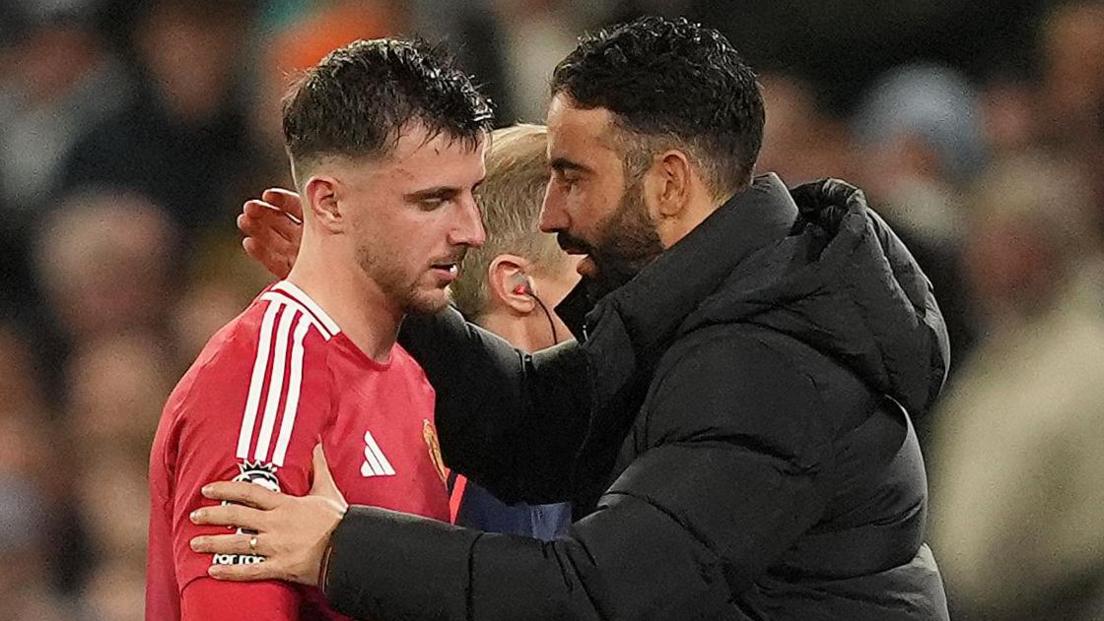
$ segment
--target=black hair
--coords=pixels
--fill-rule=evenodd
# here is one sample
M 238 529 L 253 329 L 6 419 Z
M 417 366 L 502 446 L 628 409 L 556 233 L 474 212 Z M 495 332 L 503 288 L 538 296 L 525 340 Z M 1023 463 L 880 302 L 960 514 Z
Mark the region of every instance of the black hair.
M 580 108 L 608 108 L 619 126 L 639 137 L 673 140 L 695 158 L 718 195 L 728 195 L 749 181 L 761 145 L 765 116 L 763 100 L 756 77 L 727 39 L 717 31 L 683 19 L 671 20 L 659 17 L 646 17 L 581 38 L 578 47 L 555 68 L 551 85 L 552 95 L 565 94 Z
M 358 40 L 332 52 L 300 78 L 284 101 L 283 128 L 286 146 L 293 161 L 328 155 L 352 157 L 384 157 L 390 153 L 404 128 L 414 121 L 420 123 L 428 130 L 431 138 L 441 134 L 473 144 L 486 132 L 491 131 L 493 116 L 489 100 L 482 95 L 443 47 L 431 45 L 422 40 L 378 39 L 369 41 Z

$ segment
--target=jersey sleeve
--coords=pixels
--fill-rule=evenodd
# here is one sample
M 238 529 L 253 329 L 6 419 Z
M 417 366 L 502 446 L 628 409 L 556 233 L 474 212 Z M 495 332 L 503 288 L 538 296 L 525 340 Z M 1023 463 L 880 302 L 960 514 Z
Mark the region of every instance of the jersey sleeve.
M 263 557 L 252 555 L 201 555 L 191 550 L 188 542 L 197 535 L 227 534 L 228 527 L 197 526 L 187 518 L 194 509 L 215 503 L 203 497 L 200 490 L 207 483 L 224 480 L 247 481 L 272 490 L 294 495 L 305 495 L 311 483 L 311 451 L 331 419 L 330 375 L 326 365 L 324 338 L 303 314 L 289 309 L 268 307 L 257 338 L 245 338 L 232 341 L 193 368 L 189 383 L 182 382 L 168 404 L 176 421 L 173 472 L 172 543 L 177 584 L 181 597 L 181 619 L 298 619 L 299 588 L 281 582 L 257 583 L 221 583 L 207 577 L 207 569 L 213 564 L 231 565 L 263 562 Z

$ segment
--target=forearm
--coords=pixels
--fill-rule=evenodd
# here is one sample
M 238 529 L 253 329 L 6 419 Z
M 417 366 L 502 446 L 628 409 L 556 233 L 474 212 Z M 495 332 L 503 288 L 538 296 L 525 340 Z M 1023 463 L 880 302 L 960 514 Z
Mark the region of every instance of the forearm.
M 711 446 L 657 448 L 635 462 L 603 499 L 598 510 L 572 526 L 567 536 L 548 542 L 517 536 L 485 533 L 379 509 L 361 507 L 351 509 L 333 534 L 328 569 L 323 579 L 329 602 L 347 614 L 372 618 L 447 619 L 487 621 L 562 619 L 723 618 L 732 614 L 731 598 L 749 586 L 813 519 L 820 509 L 810 477 L 779 475 L 781 464 L 768 456 L 756 456 L 743 449 Z
M 584 528 L 582 533 L 548 543 L 528 538 L 480 532 L 370 508 L 354 508 L 334 534 L 333 551 L 325 584 L 326 597 L 335 608 L 353 617 L 490 621 L 577 619 L 587 621 L 610 618 L 635 618 L 668 604 L 673 615 L 689 606 L 717 611 L 725 607 L 729 594 L 713 556 L 683 531 L 670 538 L 664 531 L 648 541 L 627 541 L 613 533 L 629 525 L 613 517 Z M 600 550 L 601 559 L 592 555 L 587 542 L 601 546 L 601 539 L 612 545 L 646 551 L 642 554 Z M 642 578 L 656 595 L 635 599 L 632 589 Z M 658 524 L 668 519 L 641 506 L 646 520 Z M 708 583 L 699 582 L 703 566 L 714 567 Z M 665 574 L 665 579 L 648 580 L 655 573 Z
M 570 490 L 571 461 L 588 429 L 589 399 L 586 355 L 573 342 L 532 355 L 519 351 L 498 337 L 467 322 L 455 311 L 450 309 L 433 317 L 409 317 L 400 335 L 401 344 L 420 362 L 437 394 L 436 422 L 447 465 L 471 477 L 504 499 L 547 502 L 564 499 Z

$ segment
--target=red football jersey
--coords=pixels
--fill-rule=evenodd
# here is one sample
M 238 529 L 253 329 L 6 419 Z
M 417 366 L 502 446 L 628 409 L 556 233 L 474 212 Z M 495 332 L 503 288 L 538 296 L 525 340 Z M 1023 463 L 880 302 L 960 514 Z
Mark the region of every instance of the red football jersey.
M 252 621 L 344 618 L 327 608 L 319 590 L 278 582 L 235 583 L 215 581 L 206 575 L 210 564 L 256 563 L 264 559 L 249 555 L 205 555 L 190 551 L 189 540 L 199 534 L 226 534 L 224 527 L 200 527 L 189 522 L 189 512 L 214 502 L 201 497 L 201 486 L 217 480 L 246 480 L 293 495 L 303 495 L 310 489 L 312 449 L 321 440 L 337 485 L 350 503 L 368 504 L 445 520 L 450 516 L 443 468 L 433 424 L 434 392 L 417 363 L 397 344 L 388 363 L 375 362 L 354 345 L 317 303 L 290 282 L 281 281 L 263 292 L 243 313 L 214 336 L 168 398 L 152 448 L 150 467 L 151 506 L 147 576 L 146 618 L 157 621 L 243 619 Z

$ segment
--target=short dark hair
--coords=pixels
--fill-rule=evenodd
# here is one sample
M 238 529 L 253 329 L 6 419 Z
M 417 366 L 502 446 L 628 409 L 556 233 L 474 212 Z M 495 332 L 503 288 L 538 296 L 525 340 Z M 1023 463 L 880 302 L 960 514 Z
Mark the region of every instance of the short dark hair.
M 414 121 L 423 124 L 433 137 L 441 134 L 473 144 L 486 132 L 491 131 L 493 117 L 489 100 L 482 95 L 443 47 L 431 45 L 422 40 L 378 39 L 355 41 L 332 52 L 299 79 L 283 102 L 283 128 L 286 146 L 293 163 L 324 156 L 383 157 L 390 153 L 404 128 Z
M 724 36 L 717 31 L 683 19 L 673 20 L 657 17 L 647 17 L 581 38 L 577 47 L 554 70 L 551 86 L 552 94 L 567 94 L 580 108 L 608 108 L 622 130 L 631 131 L 636 139 L 645 138 L 644 145 L 628 145 L 627 161 L 646 154 L 632 152 L 644 146 L 649 161 L 656 148 L 679 146 L 694 158 L 717 196 L 727 196 L 750 180 L 761 144 L 765 117 L 763 100 L 755 75 Z

